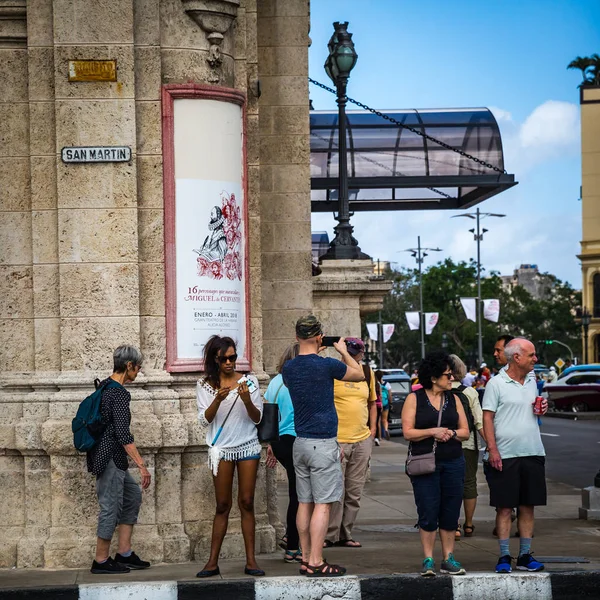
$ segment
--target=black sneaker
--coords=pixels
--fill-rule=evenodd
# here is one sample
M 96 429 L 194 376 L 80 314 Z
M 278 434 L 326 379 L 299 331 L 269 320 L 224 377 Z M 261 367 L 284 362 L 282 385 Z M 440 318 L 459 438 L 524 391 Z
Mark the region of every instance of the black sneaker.
M 106 561 L 102 563 L 98 563 L 95 559 L 90 570 L 94 574 L 118 574 L 127 573 L 131 570 L 126 566 L 117 562 L 110 557 Z
M 125 557 L 118 553 L 117 553 L 115 557 L 115 561 L 131 569 L 138 570 L 149 568 L 151 565 L 151 563 L 146 561 L 141 560 L 133 551 L 129 557 Z

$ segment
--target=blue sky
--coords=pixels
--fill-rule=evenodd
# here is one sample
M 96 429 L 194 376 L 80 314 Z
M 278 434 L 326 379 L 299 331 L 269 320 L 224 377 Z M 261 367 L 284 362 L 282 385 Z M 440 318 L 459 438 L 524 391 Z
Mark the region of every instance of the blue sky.
M 581 234 L 581 205 L 578 200 L 581 180 L 578 72 L 565 70 L 572 58 L 600 52 L 600 0 L 365 0 L 312 0 L 311 5 L 311 40 L 309 61 L 310 77 L 331 85 L 323 69 L 333 21 L 349 21 L 359 58 L 349 83 L 348 95 L 376 108 L 416 108 L 489 107 L 494 113 L 502 131 L 506 169 L 515 175 L 519 185 L 479 205 L 482 211 L 503 212 L 507 218 L 488 220 L 484 225 L 489 229 L 482 246 L 482 263 L 486 269 L 508 274 L 521 263 L 534 263 L 580 289 L 579 253 Z M 405 212 L 356 214 L 352 221 L 362 249 L 373 257 L 413 267 L 411 256 L 398 251 L 416 245 L 417 234 L 425 245 L 443 247 L 440 258 L 447 256 L 460 260 L 475 257 L 475 245 L 466 219 L 450 219 L 451 211 Z M 316 109 L 336 109 L 334 96 L 311 85 L 310 96 Z M 335 223 L 331 215 L 313 215 L 313 230 L 332 230 Z

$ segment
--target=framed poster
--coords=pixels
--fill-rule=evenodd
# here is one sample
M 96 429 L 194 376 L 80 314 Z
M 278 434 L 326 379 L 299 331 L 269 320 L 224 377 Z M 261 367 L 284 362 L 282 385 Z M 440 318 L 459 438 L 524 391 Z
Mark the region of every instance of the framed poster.
M 236 342 L 238 356 L 237 369 L 246 371 L 251 368 L 249 307 L 247 211 L 245 165 L 245 97 L 241 92 L 224 88 L 191 84 L 164 85 L 162 94 L 165 219 L 165 250 L 167 370 L 171 372 L 186 372 L 203 370 L 203 353 L 206 342 L 212 335 L 229 336 Z

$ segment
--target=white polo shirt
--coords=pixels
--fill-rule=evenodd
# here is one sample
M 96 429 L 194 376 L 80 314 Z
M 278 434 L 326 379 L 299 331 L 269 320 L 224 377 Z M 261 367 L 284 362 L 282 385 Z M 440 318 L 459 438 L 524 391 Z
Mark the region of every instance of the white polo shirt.
M 494 422 L 494 429 L 497 447 L 502 459 L 530 456 L 545 456 L 545 451 L 542 442 L 537 417 L 533 412 L 533 403 L 537 395 L 537 389 L 535 378 L 527 376 L 523 385 L 509 377 L 506 370 L 502 369 L 497 376 L 493 377 L 486 385 L 482 408 L 495 413 Z

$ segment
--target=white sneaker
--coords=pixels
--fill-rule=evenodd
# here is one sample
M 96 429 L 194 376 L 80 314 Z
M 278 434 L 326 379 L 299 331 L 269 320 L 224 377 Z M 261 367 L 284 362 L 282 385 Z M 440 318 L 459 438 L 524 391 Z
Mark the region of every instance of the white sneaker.
M 380 446 L 380 442 L 378 438 L 376 436 L 374 439 L 374 443 L 376 446 Z

